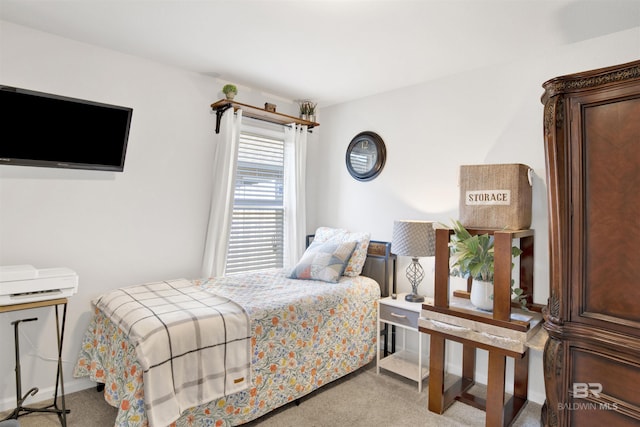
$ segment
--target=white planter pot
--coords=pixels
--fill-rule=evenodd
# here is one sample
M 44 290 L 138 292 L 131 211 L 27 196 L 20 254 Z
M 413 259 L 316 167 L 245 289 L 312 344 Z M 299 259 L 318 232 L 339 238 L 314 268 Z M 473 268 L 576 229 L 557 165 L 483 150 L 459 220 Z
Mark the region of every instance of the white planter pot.
M 471 303 L 476 307 L 483 310 L 492 311 L 493 309 L 493 283 L 489 282 L 482 281 L 474 279 L 472 284 L 471 295 L 470 294 Z

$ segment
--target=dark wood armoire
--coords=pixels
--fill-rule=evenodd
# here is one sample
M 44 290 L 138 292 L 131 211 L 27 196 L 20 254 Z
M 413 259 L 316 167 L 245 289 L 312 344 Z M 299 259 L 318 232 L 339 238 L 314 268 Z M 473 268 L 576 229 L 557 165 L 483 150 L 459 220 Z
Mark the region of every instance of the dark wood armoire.
M 544 133 L 548 190 L 550 239 L 550 296 L 544 315 L 549 336 L 543 357 L 546 397 L 542 413 L 542 424 L 550 426 L 640 426 L 640 60 L 631 63 L 554 78 L 544 83 Z

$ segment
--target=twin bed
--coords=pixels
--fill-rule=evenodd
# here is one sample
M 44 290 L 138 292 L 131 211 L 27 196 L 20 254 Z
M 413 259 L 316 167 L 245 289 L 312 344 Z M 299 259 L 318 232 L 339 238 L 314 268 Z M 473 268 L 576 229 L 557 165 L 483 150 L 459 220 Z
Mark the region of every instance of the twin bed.
M 375 358 L 379 340 L 377 333 L 377 300 L 390 293 L 395 271 L 389 243 L 369 241 L 358 242 L 354 256 L 359 248 L 367 258 L 347 275 L 340 276 L 335 283 L 318 280 L 290 279 L 287 271 L 277 270 L 178 283 L 196 295 L 195 300 L 203 300 L 201 293 L 235 303 L 243 309 L 249 319 L 247 331 L 249 371 L 225 372 L 217 387 L 223 390 L 218 397 L 186 408 L 180 395 L 201 400 L 204 379 L 186 379 L 194 391 L 186 391 L 171 377 L 174 384 L 170 397 L 158 393 L 157 382 L 145 384 L 150 372 L 163 365 L 163 372 L 178 372 L 182 369 L 187 377 L 194 371 L 209 372 L 195 361 L 180 363 L 191 351 L 176 348 L 186 344 L 170 333 L 160 333 L 172 337 L 173 352 L 161 361 L 149 361 L 138 356 L 142 341 L 130 326 L 141 323 L 139 319 L 127 322 L 130 301 L 122 302 L 123 294 L 132 294 L 132 287 L 102 297 L 97 301 L 94 315 L 84 338 L 81 351 L 74 372 L 75 377 L 87 376 L 98 383 L 105 384 L 105 400 L 118 409 L 116 426 L 227 426 L 243 424 L 297 399 L 365 365 Z M 221 352 L 230 361 L 236 361 L 243 350 L 237 348 Z M 169 286 L 176 293 L 174 281 L 144 286 Z M 199 347 L 223 348 L 216 344 L 204 345 L 199 338 Z M 243 382 L 239 387 L 240 391 L 229 394 L 228 390 Z M 228 334 L 224 337 L 235 344 L 237 340 Z M 204 358 L 191 360 L 215 360 L 207 354 Z M 106 299 L 118 302 L 108 306 Z M 154 392 L 153 405 L 148 397 Z M 199 325 L 204 333 L 208 326 Z M 164 324 L 154 330 L 164 329 Z

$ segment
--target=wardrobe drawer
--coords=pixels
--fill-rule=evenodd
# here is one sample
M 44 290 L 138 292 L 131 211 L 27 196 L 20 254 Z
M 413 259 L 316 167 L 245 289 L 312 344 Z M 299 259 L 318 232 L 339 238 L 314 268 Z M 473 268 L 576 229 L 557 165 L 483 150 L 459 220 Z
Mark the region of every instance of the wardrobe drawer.
M 640 383 L 640 366 L 623 360 L 616 355 L 579 348 L 572 348 L 571 353 L 573 361 L 571 383 L 598 383 L 598 388 L 602 386 L 601 394 L 611 397 L 618 401 L 629 403 L 636 407 L 640 407 L 640 395 L 637 391 Z

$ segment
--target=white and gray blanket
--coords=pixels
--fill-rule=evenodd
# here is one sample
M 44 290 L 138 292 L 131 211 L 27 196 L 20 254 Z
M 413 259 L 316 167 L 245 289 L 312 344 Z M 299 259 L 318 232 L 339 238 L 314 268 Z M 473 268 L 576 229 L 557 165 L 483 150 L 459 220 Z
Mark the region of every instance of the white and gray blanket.
M 135 347 L 138 360 L 143 369 L 145 406 L 151 426 L 166 426 L 177 419 L 183 410 L 246 389 L 250 383 L 250 321 L 244 309 L 230 299 L 210 293 L 184 279 L 179 279 L 118 289 L 100 297 L 93 303 L 127 334 Z

